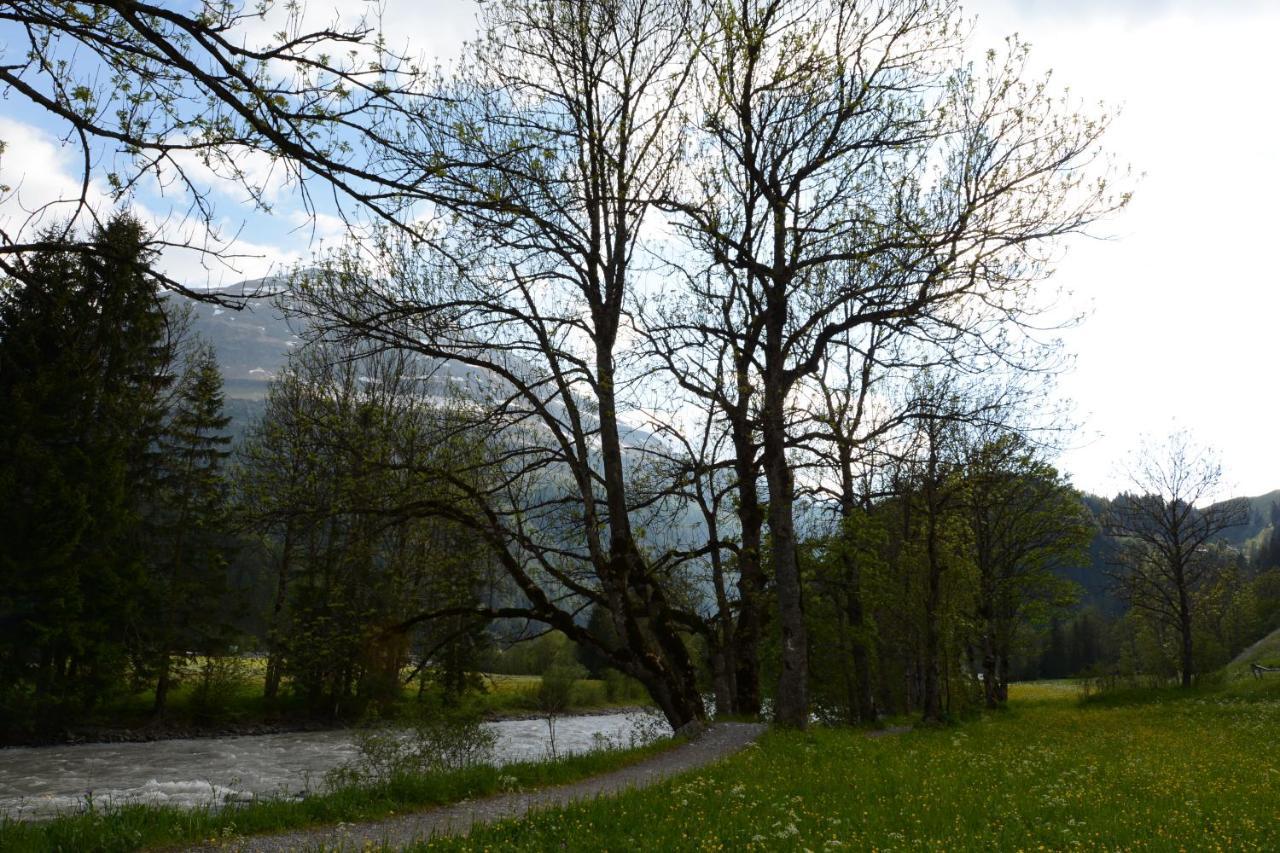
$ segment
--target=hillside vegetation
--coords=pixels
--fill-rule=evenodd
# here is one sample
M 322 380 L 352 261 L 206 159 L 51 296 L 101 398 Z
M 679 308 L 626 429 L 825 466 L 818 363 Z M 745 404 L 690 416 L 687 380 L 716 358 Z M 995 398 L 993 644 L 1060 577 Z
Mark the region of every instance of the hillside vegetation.
M 1229 677 L 1236 679 L 1251 676 L 1251 665 L 1256 664 L 1269 667 L 1280 666 L 1280 628 L 1268 634 L 1239 653 L 1228 666 L 1226 671 Z

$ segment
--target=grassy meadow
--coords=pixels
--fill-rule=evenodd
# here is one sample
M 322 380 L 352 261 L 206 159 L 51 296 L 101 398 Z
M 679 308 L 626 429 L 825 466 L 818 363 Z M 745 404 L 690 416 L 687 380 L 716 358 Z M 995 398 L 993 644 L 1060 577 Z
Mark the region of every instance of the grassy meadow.
M 1240 679 L 1189 691 L 1173 688 L 1120 690 L 1085 696 L 1076 682 L 1015 684 L 1008 711 L 978 715 L 952 725 L 897 734 L 819 727 L 803 733 L 774 730 L 743 752 L 715 766 L 647 789 L 476 830 L 467 839 L 436 839 L 419 849 L 542 850 L 1064 850 L 1280 850 L 1280 738 L 1280 676 L 1262 680 Z M 134 807 L 70 816 L 44 824 L 0 823 L 0 850 L 145 849 L 344 821 L 357 821 L 506 790 L 567 782 L 631 763 L 666 747 L 659 746 L 570 757 L 557 762 L 474 769 L 441 776 L 401 778 L 381 786 L 337 790 L 298 802 L 264 801 L 225 811 Z M 494 692 L 527 689 L 521 678 L 499 677 Z
M 543 813 L 528 820 L 476 830 L 467 840 L 435 840 L 426 849 L 715 850 L 1035 850 L 1039 849 L 1280 850 L 1280 684 L 1279 678 L 1265 682 L 1237 681 L 1226 686 L 1183 693 L 1175 689 L 1124 692 L 1081 701 L 1076 685 L 1059 682 L 1016 686 L 1009 709 L 953 726 L 871 738 L 864 731 L 818 728 L 805 733 L 772 732 L 748 750 L 711 769 L 622 797 Z

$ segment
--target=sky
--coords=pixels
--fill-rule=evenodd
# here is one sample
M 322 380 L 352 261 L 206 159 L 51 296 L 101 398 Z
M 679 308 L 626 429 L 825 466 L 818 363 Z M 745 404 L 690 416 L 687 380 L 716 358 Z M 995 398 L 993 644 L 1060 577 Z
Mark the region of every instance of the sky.
M 1058 463 L 1079 488 L 1108 495 L 1124 487 L 1124 460 L 1147 435 L 1158 437 L 1183 428 L 1219 454 L 1225 470 L 1225 492 L 1254 495 L 1280 488 L 1280 395 L 1271 366 L 1280 354 L 1280 273 L 1271 258 L 1280 241 L 1280 112 L 1274 87 L 1280 82 L 1280 1 L 1255 0 L 970 0 L 975 55 L 1014 32 L 1031 45 L 1033 68 L 1053 71 L 1053 82 L 1095 109 L 1101 101 L 1115 117 L 1104 144 L 1119 166 L 1133 168 L 1133 201 L 1125 211 L 1065 245 L 1051 281 L 1069 295 L 1069 306 L 1086 313 L 1084 322 L 1062 334 L 1075 366 L 1058 380 L 1057 393 L 1071 400 L 1077 429 Z M 74 190 L 76 162 L 46 117 L 11 97 L 0 111 L 0 182 L 18 189 L 0 201 L 0 227 L 10 227 L 41 200 Z M 225 199 L 223 231 L 240 234 L 236 249 L 245 255 L 229 268 L 204 269 L 189 257 L 168 257 L 171 273 L 195 285 L 225 283 L 261 275 L 306 256 L 312 224 L 283 185 L 275 190 L 273 216 L 249 215 L 233 195 Z M 450 59 L 473 30 L 474 0 L 386 0 L 389 29 L 428 56 Z M 311 1 L 311 14 L 333 8 L 347 15 L 367 4 Z M 142 215 L 163 218 L 164 198 L 138 201 Z M 337 223 L 321 220 L 314 232 L 319 239 L 336 239 Z
M 1271 257 L 1280 244 L 1280 120 L 1274 87 L 1280 79 L 1280 2 L 1140 0 L 974 0 L 969 9 L 979 17 L 974 38 L 991 42 L 1012 31 L 1032 43 L 1033 57 L 1086 102 L 1104 101 L 1118 113 L 1104 145 L 1140 175 L 1130 207 L 1096 230 L 1097 238 L 1073 241 L 1056 267 L 1054 282 L 1071 292 L 1088 317 L 1064 336 L 1076 366 L 1058 382 L 1084 427 L 1059 464 L 1081 488 L 1109 495 L 1124 486 L 1124 459 L 1147 435 L 1160 436 L 1181 428 L 1220 454 L 1229 493 L 1254 495 L 1280 488 L 1280 397 L 1272 392 L 1272 370 L 1280 345 L 1280 273 Z

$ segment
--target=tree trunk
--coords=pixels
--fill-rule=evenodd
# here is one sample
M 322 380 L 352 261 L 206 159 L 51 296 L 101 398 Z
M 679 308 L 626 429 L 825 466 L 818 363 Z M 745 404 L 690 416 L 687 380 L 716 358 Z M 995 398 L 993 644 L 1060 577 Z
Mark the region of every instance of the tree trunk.
M 744 528 L 741 558 L 739 562 L 739 614 L 733 635 L 734 651 L 734 711 L 739 714 L 759 715 L 761 707 L 759 645 L 764 627 L 764 577 L 760 565 L 760 535 L 758 526 L 750 538 Z
M 270 645 L 264 683 L 264 700 L 271 701 L 277 697 L 282 676 L 282 651 L 279 636 L 283 614 L 287 600 L 293 546 L 294 522 L 291 518 L 286 525 L 276 592 L 268 635 Z
M 997 655 L 992 638 L 989 632 L 983 636 L 983 658 L 982 662 L 983 688 L 985 704 L 988 709 L 996 709 L 1000 705 L 998 664 Z
M 634 666 L 626 671 L 643 684 L 673 730 L 679 732 L 687 725 L 705 720 L 706 715 L 700 694 L 694 692 L 691 697 L 682 689 L 682 681 L 669 672 L 641 666 Z
M 761 564 L 763 516 L 756 489 L 756 471 L 754 467 L 754 449 L 750 440 L 749 427 L 735 425 L 734 432 L 741 531 L 741 546 L 738 558 L 739 613 L 733 635 L 735 666 L 735 696 L 734 711 L 739 714 L 758 715 L 761 709 L 759 647 L 764 628 L 765 578 Z
M 609 555 L 602 579 L 614 583 L 613 604 L 629 608 L 632 592 L 639 600 L 637 605 L 647 620 L 646 631 L 641 631 L 630 613 L 621 614 L 625 624 L 619 634 L 641 658 L 648 658 L 642 668 L 648 673 L 648 681 L 641 679 L 676 731 L 691 722 L 705 719 L 706 713 L 697 685 L 695 668 L 673 619 L 665 591 L 649 575 L 631 528 L 625 486 L 625 469 L 616 413 L 612 351 L 613 326 L 597 319 L 598 334 L 596 358 L 600 453 L 608 514 Z
M 766 478 L 769 492 L 768 515 L 782 640 L 780 676 L 775 701 L 775 721 L 782 726 L 804 728 L 808 721 L 808 698 L 807 639 L 803 608 L 803 599 L 793 515 L 793 484 L 785 450 L 785 419 L 781 387 L 773 380 L 765 390 L 766 403 L 763 421 Z
M 876 718 L 876 707 L 872 682 L 869 643 L 866 634 L 865 617 L 861 594 L 860 573 L 852 556 L 846 554 L 844 559 L 848 584 L 846 615 L 851 633 L 851 654 L 854 683 L 854 694 L 851 708 L 860 722 L 873 722 Z
M 716 640 L 717 647 L 712 650 L 709 656 L 712 673 L 713 692 L 715 704 L 715 712 L 717 716 L 736 713 L 735 702 L 735 688 L 733 682 L 733 667 L 728 661 L 729 653 L 727 649 L 723 647 L 720 640 Z
M 981 667 L 985 707 L 994 709 L 1000 706 L 998 669 L 1000 655 L 994 586 L 990 577 L 985 574 L 980 583 L 979 604 L 977 616 L 981 629 L 982 656 Z
M 940 677 L 940 651 L 941 641 L 938 610 L 941 598 L 941 577 L 942 569 L 938 552 L 936 511 L 931 506 L 927 533 L 928 571 L 928 586 L 924 611 L 925 627 L 924 631 L 922 712 L 924 721 L 937 722 L 942 720 L 942 703 Z
M 1009 657 L 1007 652 L 1003 651 L 998 655 L 997 670 L 997 678 L 996 689 L 997 701 L 1002 705 L 1007 704 L 1008 700 Z
M 163 716 L 166 710 L 167 698 L 171 684 L 171 657 L 166 653 L 161 656 L 159 672 L 156 685 L 152 712 L 154 716 L 159 717 Z
M 1185 688 L 1191 688 L 1194 671 L 1192 621 L 1189 597 L 1184 585 L 1180 585 L 1179 592 L 1179 628 L 1181 644 L 1181 686 Z

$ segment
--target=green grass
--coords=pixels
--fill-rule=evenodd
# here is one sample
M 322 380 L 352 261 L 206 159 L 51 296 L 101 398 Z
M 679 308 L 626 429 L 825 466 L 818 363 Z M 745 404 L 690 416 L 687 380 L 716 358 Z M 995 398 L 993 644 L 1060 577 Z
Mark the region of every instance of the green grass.
M 1229 677 L 1236 678 L 1252 677 L 1251 664 L 1256 663 L 1265 666 L 1280 666 L 1280 629 L 1272 632 L 1244 650 L 1227 666 L 1226 671 Z M 1263 676 L 1265 678 L 1280 678 L 1280 673 L 1270 673 Z
M 272 799 L 224 809 L 202 808 L 185 810 L 169 807 L 134 805 L 63 816 L 47 822 L 23 822 L 0 818 L 0 849 L 9 853 L 28 851 L 126 851 L 186 844 L 342 822 L 374 820 L 398 813 L 496 793 L 564 783 L 627 766 L 671 747 L 673 740 L 664 740 L 641 748 L 603 750 L 549 761 L 510 764 L 500 767 L 482 766 L 445 774 L 402 776 L 380 786 L 343 788 L 297 801 Z
M 466 840 L 438 840 L 430 849 L 709 850 L 1017 850 L 1021 849 L 1280 850 L 1280 681 L 1260 684 L 1243 680 L 1216 689 L 1151 691 L 1119 703 L 1081 702 L 1076 685 L 1064 682 L 1017 686 L 1008 712 L 988 714 L 965 724 L 873 739 L 858 730 L 816 729 L 806 733 L 770 732 L 755 746 L 713 768 L 621 797 L 545 812 L 525 821 L 478 829 Z
M 535 713 L 539 707 L 537 696 L 542 677 L 534 675 L 509 675 L 481 673 L 480 678 L 486 692 L 473 697 L 486 714 Z M 611 698 L 606 682 L 599 679 L 580 679 L 574 684 L 567 713 L 604 710 L 651 704 L 651 700 L 638 685 L 627 684 Z

